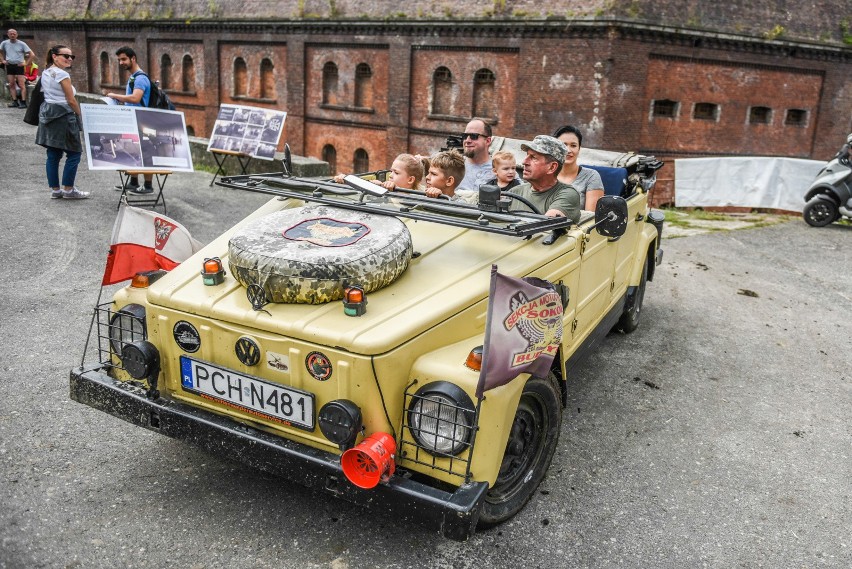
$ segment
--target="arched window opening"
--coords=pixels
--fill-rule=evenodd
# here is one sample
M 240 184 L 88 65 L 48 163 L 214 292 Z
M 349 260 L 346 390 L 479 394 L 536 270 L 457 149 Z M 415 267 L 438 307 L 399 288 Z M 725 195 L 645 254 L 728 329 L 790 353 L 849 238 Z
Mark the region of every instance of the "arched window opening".
M 173 86 L 172 79 L 173 75 L 172 62 L 170 57 L 168 54 L 164 54 L 161 59 L 161 72 L 160 87 L 163 89 L 171 89 Z
M 109 57 L 108 53 L 104 51 L 100 55 L 100 81 L 101 85 L 111 85 L 111 78 Z
M 335 146 L 328 144 L 323 147 L 322 152 L 322 160 L 329 164 L 331 174 L 334 175 L 337 173 L 337 158 Z
M 322 77 L 322 104 L 333 105 L 338 104 L 338 66 L 332 62 L 326 62 L 323 68 Z
M 187 134 L 189 136 L 195 136 L 195 130 L 193 126 L 189 125 L 186 126 Z
M 248 80 L 247 67 L 245 61 L 241 58 L 235 58 L 233 66 L 233 97 L 243 97 L 247 96 L 248 88 Z
M 369 172 L 369 157 L 367 152 L 364 149 L 360 148 L 355 151 L 354 155 L 353 166 L 354 172 L 359 173 Z
M 372 77 L 372 72 L 370 66 L 365 63 L 361 63 L 356 66 L 355 75 L 355 94 L 354 105 L 357 107 L 368 108 L 372 108 L 373 102 Z
M 453 110 L 452 99 L 452 81 L 453 79 L 451 71 L 446 67 L 441 66 L 434 71 L 432 81 L 432 114 L 441 115 L 451 115 Z
M 790 126 L 806 126 L 807 122 L 807 111 L 802 109 L 788 109 L 786 113 L 785 120 L 785 125 Z
M 483 68 L 476 71 L 474 78 L 473 101 L 473 115 L 483 117 L 496 117 L 497 113 L 495 84 L 496 80 L 495 74 L 489 69 Z
M 187 92 L 195 92 L 196 88 L 196 72 L 193 58 L 187 54 L 182 58 L 182 91 Z
M 276 94 L 274 68 L 272 61 L 268 58 L 264 58 L 261 62 L 260 68 L 261 86 L 260 98 L 271 99 L 276 99 Z

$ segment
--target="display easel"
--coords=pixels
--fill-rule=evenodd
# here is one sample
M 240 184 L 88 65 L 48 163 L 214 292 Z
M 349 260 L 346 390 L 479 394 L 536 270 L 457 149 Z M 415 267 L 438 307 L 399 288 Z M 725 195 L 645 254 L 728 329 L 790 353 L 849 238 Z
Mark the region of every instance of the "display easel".
M 117 170 L 121 181 L 120 186 L 122 190 L 117 209 L 123 201 L 133 206 L 148 206 L 155 208 L 160 204 L 162 204 L 164 214 L 167 214 L 166 208 L 165 197 L 163 192 L 167 177 L 173 173 L 169 170 Z M 132 178 L 147 174 L 152 175 L 157 185 L 153 194 L 136 194 L 129 191 L 129 183 Z
M 227 175 L 224 169 L 224 165 L 229 157 L 233 156 L 237 159 L 240 166 L 240 175 L 247 175 L 247 169 L 252 160 L 252 156 L 239 152 L 215 149 L 211 148 L 209 150 L 213 155 L 217 165 L 217 170 L 210 184 L 211 188 L 215 182 L 217 177 L 221 174 L 223 177 Z

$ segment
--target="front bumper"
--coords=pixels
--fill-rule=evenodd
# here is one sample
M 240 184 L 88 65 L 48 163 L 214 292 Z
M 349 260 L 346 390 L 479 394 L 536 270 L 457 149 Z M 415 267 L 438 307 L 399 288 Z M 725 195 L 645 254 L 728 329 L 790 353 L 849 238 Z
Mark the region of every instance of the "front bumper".
M 351 484 L 342 473 L 337 455 L 277 437 L 204 410 L 162 398 L 149 400 L 142 389 L 113 379 L 102 371 L 103 367 L 97 364 L 73 369 L 70 375 L 70 395 L 72 399 L 134 424 L 173 438 L 188 442 L 213 454 L 237 461 L 308 487 L 319 488 L 357 504 L 392 511 L 395 517 L 417 522 L 437 530 L 447 538 L 464 541 L 474 533 L 488 485 L 484 482 L 465 483 L 452 494 L 399 475 L 393 476 L 387 484 L 381 484 L 371 490 L 362 490 Z

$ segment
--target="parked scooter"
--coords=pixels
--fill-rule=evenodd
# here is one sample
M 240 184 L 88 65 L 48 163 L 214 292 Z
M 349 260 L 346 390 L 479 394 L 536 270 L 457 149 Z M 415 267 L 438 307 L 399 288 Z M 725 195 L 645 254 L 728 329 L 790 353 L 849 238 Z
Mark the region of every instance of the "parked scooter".
M 843 217 L 852 218 L 852 164 L 849 159 L 852 154 L 852 133 L 847 138 L 847 142 L 833 159 L 826 164 L 818 174 L 808 189 L 805 196 L 806 204 L 803 211 L 803 218 L 810 225 L 816 227 L 823 227 Z

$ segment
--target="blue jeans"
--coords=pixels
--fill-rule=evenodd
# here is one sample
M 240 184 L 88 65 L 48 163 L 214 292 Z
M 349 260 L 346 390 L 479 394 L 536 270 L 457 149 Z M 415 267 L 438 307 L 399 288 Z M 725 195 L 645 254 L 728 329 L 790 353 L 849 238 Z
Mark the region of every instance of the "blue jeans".
M 73 187 L 79 163 L 81 159 L 81 152 L 74 152 L 52 147 L 46 147 L 47 154 L 46 171 L 49 187 L 56 188 L 60 186 L 59 179 L 59 163 L 64 152 L 67 155 L 63 171 L 62 181 L 62 185 L 68 187 Z

